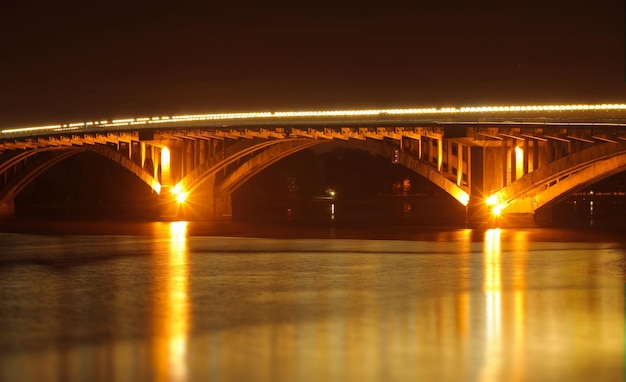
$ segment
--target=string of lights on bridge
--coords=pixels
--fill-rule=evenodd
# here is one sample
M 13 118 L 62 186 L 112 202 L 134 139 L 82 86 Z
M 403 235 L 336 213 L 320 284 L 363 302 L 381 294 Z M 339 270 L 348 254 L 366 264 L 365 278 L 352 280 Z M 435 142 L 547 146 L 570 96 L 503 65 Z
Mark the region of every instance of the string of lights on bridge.
M 536 105 L 464 107 L 383 109 L 343 110 L 309 111 L 257 112 L 227 113 L 200 114 L 153 117 L 131 118 L 83 122 L 38 126 L 9 128 L 0 130 L 0 134 L 10 135 L 11 134 L 44 131 L 57 131 L 62 132 L 94 127 L 105 128 L 128 126 L 147 126 L 155 124 L 172 124 L 184 122 L 192 122 L 213 121 L 269 119 L 309 118 L 346 117 L 403 116 L 422 115 L 435 116 L 439 115 L 443 116 L 456 114 L 537 112 L 578 111 L 626 110 L 626 104 L 604 104 L 590 105 L 578 104 L 576 105 Z

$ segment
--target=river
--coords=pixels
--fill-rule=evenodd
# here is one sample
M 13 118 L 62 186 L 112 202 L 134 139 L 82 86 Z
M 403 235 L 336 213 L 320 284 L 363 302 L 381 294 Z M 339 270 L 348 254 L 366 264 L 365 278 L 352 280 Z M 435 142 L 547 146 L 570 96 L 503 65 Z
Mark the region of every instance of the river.
M 5 381 L 435 381 L 611 381 L 624 379 L 625 341 L 625 240 L 621 234 L 579 229 L 467 229 L 463 228 L 299 226 L 233 222 L 30 222 L 0 223 L 0 380 Z

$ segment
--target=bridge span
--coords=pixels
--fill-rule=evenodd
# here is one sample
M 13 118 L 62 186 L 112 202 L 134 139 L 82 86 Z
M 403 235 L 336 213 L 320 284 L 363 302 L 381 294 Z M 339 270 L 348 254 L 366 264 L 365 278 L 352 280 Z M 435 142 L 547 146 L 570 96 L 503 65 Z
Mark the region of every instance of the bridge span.
M 601 105 L 543 105 L 400 109 L 231 113 L 131 118 L 27 127 L 8 127 L 0 130 L 0 215 L 9 216 L 15 214 L 14 199 L 27 185 L 48 169 L 70 156 L 89 151 L 115 162 L 145 182 L 164 202 L 163 216 L 188 219 L 212 219 L 232 216 L 232 193 L 253 176 L 277 161 L 303 149 L 339 140 L 377 155 L 382 155 L 428 179 L 468 209 L 468 220 L 485 221 L 493 215 L 534 217 L 537 212 L 576 190 L 626 169 L 626 104 L 605 104 Z

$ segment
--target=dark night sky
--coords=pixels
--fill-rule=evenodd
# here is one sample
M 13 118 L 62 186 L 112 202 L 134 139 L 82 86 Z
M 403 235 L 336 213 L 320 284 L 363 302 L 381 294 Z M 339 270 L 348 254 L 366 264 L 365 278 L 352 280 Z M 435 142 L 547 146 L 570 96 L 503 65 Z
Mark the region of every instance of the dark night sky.
M 449 106 L 497 104 L 626 102 L 624 58 L 624 2 L 612 0 L 598 2 L 560 1 L 500 1 L 312 2 L 241 2 L 207 1 L 203 4 L 175 2 L 125 3 L 65 2 L 5 2 L 0 7 L 0 127 L 127 117 L 232 111 L 429 106 Z

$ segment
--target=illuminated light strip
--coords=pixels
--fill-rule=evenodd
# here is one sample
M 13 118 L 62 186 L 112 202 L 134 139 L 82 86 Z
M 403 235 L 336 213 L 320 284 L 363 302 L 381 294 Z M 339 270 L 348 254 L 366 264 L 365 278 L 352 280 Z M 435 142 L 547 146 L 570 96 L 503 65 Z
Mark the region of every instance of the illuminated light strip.
M 171 116 L 116 119 L 110 122 L 105 120 L 95 123 L 102 127 L 110 127 L 147 124 L 154 123 L 197 122 L 219 120 L 266 119 L 298 118 L 313 117 L 339 117 L 378 116 L 392 115 L 396 116 L 405 115 L 423 115 L 477 113 L 523 112 L 550 111 L 601 110 L 626 110 L 626 104 L 609 104 L 591 105 L 580 104 L 576 105 L 530 105 L 496 106 L 467 107 L 421 108 L 391 109 L 341 110 L 309 111 L 259 112 L 184 115 Z M 3 134 L 65 128 L 69 125 L 52 125 L 51 126 L 29 127 L 0 130 Z M 71 124 L 69 127 L 84 126 L 89 123 L 82 124 Z
M 622 127 L 626 126 L 626 123 L 600 122 L 587 122 L 589 123 L 581 122 L 544 122 L 536 121 L 538 122 L 516 121 L 447 121 L 437 121 L 434 123 L 441 125 L 529 125 L 552 126 L 597 126 L 608 127 L 606 126 Z
M 58 129 L 62 128 L 62 125 L 51 125 L 47 126 L 30 127 L 22 128 L 17 128 L 1 130 L 0 132 L 4 134 L 7 133 L 23 132 L 34 131 L 47 130 Z
M 133 118 L 128 118 L 124 119 L 114 120 L 111 122 L 115 124 L 120 124 L 132 122 L 136 119 Z
M 108 127 L 127 126 L 130 124 L 127 122 L 122 122 L 120 123 L 110 123 L 104 124 L 101 126 Z

